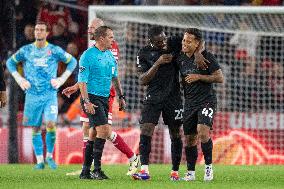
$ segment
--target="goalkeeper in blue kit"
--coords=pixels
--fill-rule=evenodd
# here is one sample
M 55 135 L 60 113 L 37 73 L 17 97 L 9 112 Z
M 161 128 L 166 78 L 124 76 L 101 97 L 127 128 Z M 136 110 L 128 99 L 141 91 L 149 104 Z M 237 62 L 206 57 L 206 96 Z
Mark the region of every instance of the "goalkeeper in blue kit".
M 32 142 L 37 161 L 34 169 L 44 169 L 43 143 L 41 133 L 41 129 L 42 121 L 44 120 L 46 127 L 46 162 L 52 170 L 58 168 L 52 156 L 56 137 L 56 124 L 58 112 L 57 90 L 68 78 L 76 67 L 77 63 L 76 59 L 73 56 L 66 52 L 61 48 L 47 42 L 46 39 L 49 33 L 47 25 L 43 22 L 38 22 L 35 27 L 35 42 L 22 47 L 7 60 L 7 68 L 21 88 L 26 94 L 25 99 L 23 123 L 24 126 L 31 126 L 33 130 L 32 137 Z M 57 77 L 58 62 L 63 62 L 67 64 L 67 67 L 64 73 L 59 77 Z M 17 71 L 16 66 L 19 62 L 23 62 L 24 76 L 23 78 Z

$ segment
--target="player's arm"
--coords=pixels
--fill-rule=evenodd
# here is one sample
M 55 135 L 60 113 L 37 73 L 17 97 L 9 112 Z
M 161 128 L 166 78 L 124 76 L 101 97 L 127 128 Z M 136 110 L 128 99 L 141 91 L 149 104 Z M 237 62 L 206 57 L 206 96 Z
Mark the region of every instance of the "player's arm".
M 195 60 L 194 58 L 194 60 L 196 64 L 199 69 L 206 70 L 208 68 L 208 64 L 210 64 L 210 63 L 202 54 L 202 53 L 205 49 L 205 41 L 203 40 L 201 40 L 199 44 L 199 45 L 194 53 Z
M 170 63 L 172 60 L 173 56 L 170 54 L 164 54 L 159 57 L 159 58 L 153 65 L 149 70 L 143 73 L 138 69 L 139 78 L 142 85 L 148 85 L 148 84 L 153 78 L 156 74 L 160 66 L 160 65 Z M 139 69 L 139 55 L 137 58 L 138 62 L 137 63 Z
M 118 78 L 118 71 L 117 64 L 113 65 L 115 66 L 114 72 L 112 76 L 112 83 L 119 97 L 119 108 L 120 112 L 121 110 L 125 110 L 126 106 L 125 97 L 122 91 L 122 88 L 120 82 Z
M 76 67 L 77 63 L 77 60 L 70 54 L 66 52 L 62 49 L 58 47 L 57 50 L 58 61 L 61 61 L 68 65 L 67 66 L 66 70 L 62 73 L 62 75 L 57 78 L 53 79 L 51 79 L 51 83 L 53 87 L 57 89 L 64 84 L 69 77 L 72 73 Z
M 24 50 L 24 48 L 21 48 L 7 60 L 6 65 L 6 66 L 8 70 L 14 78 L 15 80 L 21 88 L 21 89 L 25 91 L 31 87 L 30 83 L 23 77 L 19 74 L 16 67 L 19 62 L 24 61 L 25 61 Z
M 198 81 L 200 81 L 208 83 L 223 83 L 224 81 L 224 77 L 221 69 L 218 70 L 209 75 L 194 74 L 190 74 L 185 77 L 185 81 L 188 83 L 192 83 Z
M 79 86 L 77 82 L 76 84 L 75 84 L 72 86 L 66 88 L 62 91 L 62 95 L 63 94 L 69 98 L 70 98 L 70 96 L 79 90 Z
M 90 102 L 87 89 L 87 85 L 88 79 L 90 72 L 88 56 L 85 51 L 82 55 L 79 61 L 79 69 L 78 80 L 77 84 L 80 90 L 81 95 L 84 105 L 86 112 L 90 114 L 95 114 L 95 110 L 94 108 L 98 106 L 96 106 Z
M 224 81 L 224 77 L 221 69 L 218 63 L 217 62 L 216 58 L 210 53 L 206 54 L 206 56 L 210 61 L 211 62 L 208 68 L 209 75 L 194 74 L 190 74 L 185 77 L 185 81 L 188 83 L 192 83 L 197 81 L 201 81 L 207 83 L 223 83 Z

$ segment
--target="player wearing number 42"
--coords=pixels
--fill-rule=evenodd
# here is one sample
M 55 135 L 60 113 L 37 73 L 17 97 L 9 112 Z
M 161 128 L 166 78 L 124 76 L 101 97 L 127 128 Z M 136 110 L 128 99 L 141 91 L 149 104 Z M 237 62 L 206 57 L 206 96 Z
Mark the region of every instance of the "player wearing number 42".
M 216 111 L 217 100 L 215 92 L 213 88 L 213 83 L 223 83 L 224 79 L 221 69 L 214 56 L 209 52 L 205 50 L 202 53 L 205 58 L 210 62 L 207 69 L 198 69 L 197 65 L 193 62 L 195 58 L 194 53 L 202 39 L 201 31 L 195 28 L 190 28 L 185 31 L 182 43 L 182 52 L 177 59 L 177 62 L 182 79 L 182 85 L 183 83 L 185 102 L 184 106 L 183 125 L 184 133 L 186 140 L 186 145 L 185 149 L 188 171 L 185 176 L 184 180 L 189 181 L 195 180 L 195 166 L 198 155 L 197 146 L 197 141 L 199 137 L 201 140 L 201 147 L 205 161 L 205 168 L 204 181 L 210 181 L 213 179 L 212 158 L 213 143 L 209 134 L 212 128 L 214 116 Z

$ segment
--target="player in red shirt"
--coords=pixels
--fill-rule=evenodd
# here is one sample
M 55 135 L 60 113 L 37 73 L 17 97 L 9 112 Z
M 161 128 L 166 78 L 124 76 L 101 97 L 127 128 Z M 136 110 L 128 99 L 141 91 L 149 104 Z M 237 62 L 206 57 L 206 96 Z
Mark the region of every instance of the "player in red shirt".
M 107 139 L 110 140 L 114 145 L 114 146 L 128 157 L 130 164 L 129 169 L 127 173 L 127 175 L 131 175 L 135 173 L 137 169 L 138 165 L 140 161 L 139 157 L 134 153 L 124 141 L 121 136 L 114 131 L 113 130 L 111 136 Z M 84 156 L 87 141 L 89 136 L 89 120 L 86 114 L 82 111 L 81 110 L 81 115 L 80 119 L 83 123 L 82 127 L 83 131 L 83 158 Z M 88 33 L 90 36 L 90 38 L 92 38 L 91 36 L 97 28 L 104 25 L 104 22 L 100 19 L 97 18 L 92 20 L 88 28 Z M 113 85 L 110 90 L 109 105 L 108 120 L 108 122 L 111 126 L 112 122 L 112 107 L 116 93 Z M 76 92 L 79 88 L 77 84 L 76 84 L 72 86 L 65 89 L 64 89 L 62 93 L 68 97 L 72 94 Z M 118 45 L 115 41 L 112 46 L 112 50 L 111 50 L 116 60 L 118 61 L 119 53 Z

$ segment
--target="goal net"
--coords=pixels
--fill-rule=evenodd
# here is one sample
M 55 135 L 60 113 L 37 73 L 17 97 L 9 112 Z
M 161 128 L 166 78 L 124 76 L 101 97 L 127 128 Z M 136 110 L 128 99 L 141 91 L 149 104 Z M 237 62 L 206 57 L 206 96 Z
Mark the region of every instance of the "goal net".
M 280 7 L 273 8 L 259 7 L 164 7 L 110 7 L 90 6 L 89 11 L 89 21 L 95 17 L 103 19 L 107 25 L 114 29 L 115 37 L 120 49 L 119 75 L 127 101 L 127 113 L 122 115 L 114 115 L 114 125 L 125 126 L 138 126 L 141 104 L 143 97 L 143 87 L 139 86 L 136 68 L 136 57 L 138 50 L 147 44 L 147 30 L 154 25 L 160 25 L 164 27 L 167 36 L 183 34 L 184 29 L 190 27 L 196 27 L 202 30 L 206 45 L 206 49 L 215 54 L 225 76 L 225 83 L 216 85 L 218 101 L 218 112 L 215 119 L 212 135 L 214 142 L 214 163 L 235 164 L 261 164 L 284 163 L 284 53 L 284 9 Z M 151 162 L 170 162 L 170 141 L 167 130 L 161 119 L 156 134 L 153 136 Z M 203 162 L 201 152 L 198 161 Z

